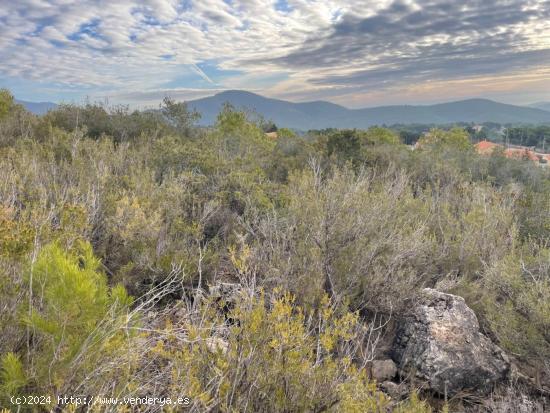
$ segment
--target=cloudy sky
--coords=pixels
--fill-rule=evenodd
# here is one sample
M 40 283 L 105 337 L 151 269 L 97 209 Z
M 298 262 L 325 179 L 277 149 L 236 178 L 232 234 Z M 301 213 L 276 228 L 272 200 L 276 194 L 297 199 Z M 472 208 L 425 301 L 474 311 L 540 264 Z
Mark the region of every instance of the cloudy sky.
M 156 105 L 166 94 L 178 99 L 193 99 L 228 89 L 244 89 L 268 96 L 297 101 L 323 99 L 353 107 L 401 103 L 430 103 L 474 97 L 486 97 L 505 102 L 522 104 L 550 99 L 550 0 L 154 0 L 0 0 L 0 87 L 8 87 L 20 100 L 81 101 L 86 97 L 141 106 Z

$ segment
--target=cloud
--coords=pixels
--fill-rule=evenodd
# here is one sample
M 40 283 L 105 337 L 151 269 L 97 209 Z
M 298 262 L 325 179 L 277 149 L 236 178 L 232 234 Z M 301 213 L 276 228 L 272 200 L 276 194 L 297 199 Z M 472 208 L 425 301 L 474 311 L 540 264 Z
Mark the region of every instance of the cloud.
M 425 1 L 419 4 L 396 1 L 374 15 L 363 17 L 353 14 L 346 14 L 327 34 L 310 38 L 299 48 L 285 56 L 271 60 L 292 70 L 311 70 L 313 83 L 331 85 L 374 87 L 381 83 L 440 79 L 491 73 L 499 73 L 522 66 L 526 69 L 550 63 L 550 44 L 540 42 L 540 29 L 548 34 L 550 26 L 546 21 L 550 16 L 550 2 L 536 2 L 491 0 L 483 2 Z M 323 67 L 326 75 L 312 69 Z
M 135 91 L 165 91 L 169 83 L 174 90 L 223 89 L 236 85 L 276 96 L 298 99 L 327 98 L 361 102 L 361 95 L 381 96 L 378 91 L 408 90 L 420 84 L 487 77 L 520 76 L 550 66 L 550 1 L 546 0 L 343 0 L 82 0 L 77 2 L 64 0 L 0 0 L 0 82 L 9 87 L 11 83 L 21 85 L 20 79 L 43 84 L 50 88 L 79 88 L 135 99 L 143 99 Z M 215 69 L 205 69 L 203 62 L 215 62 Z

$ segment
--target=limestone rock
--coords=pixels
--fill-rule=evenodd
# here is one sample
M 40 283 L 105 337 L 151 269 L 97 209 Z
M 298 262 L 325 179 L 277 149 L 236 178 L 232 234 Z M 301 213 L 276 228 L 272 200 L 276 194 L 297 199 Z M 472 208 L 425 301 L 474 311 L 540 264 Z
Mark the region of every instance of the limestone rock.
M 463 390 L 475 391 L 481 393 L 488 393 L 494 384 L 504 379 L 510 367 L 509 361 L 501 350 L 479 331 L 479 325 L 476 315 L 465 303 L 464 299 L 458 296 L 442 293 L 432 289 L 425 289 L 419 303 L 411 316 L 404 319 L 398 329 L 392 351 L 392 357 L 396 362 L 401 376 L 413 375 L 426 383 L 435 392 L 451 396 Z

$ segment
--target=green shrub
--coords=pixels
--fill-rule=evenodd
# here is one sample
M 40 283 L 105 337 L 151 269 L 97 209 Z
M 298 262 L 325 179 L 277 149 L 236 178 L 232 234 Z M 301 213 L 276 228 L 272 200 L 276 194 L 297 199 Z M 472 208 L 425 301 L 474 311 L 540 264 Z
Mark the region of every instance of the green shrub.
M 26 383 L 34 390 L 43 394 L 55 395 L 76 387 L 85 377 L 93 376 L 93 371 L 108 358 L 119 352 L 126 336 L 121 328 L 129 322 L 126 316 L 131 300 L 122 287 L 118 286 L 109 289 L 106 277 L 100 270 L 100 261 L 94 256 L 90 244 L 79 242 L 72 252 L 63 251 L 56 243 L 45 246 L 40 252 L 35 262 L 31 264 L 28 273 L 29 306 L 22 310 L 22 319 L 33 339 L 28 343 L 30 359 L 26 359 L 24 365 L 16 355 L 8 353 L 2 357 L 2 385 L 5 390 L 15 391 Z

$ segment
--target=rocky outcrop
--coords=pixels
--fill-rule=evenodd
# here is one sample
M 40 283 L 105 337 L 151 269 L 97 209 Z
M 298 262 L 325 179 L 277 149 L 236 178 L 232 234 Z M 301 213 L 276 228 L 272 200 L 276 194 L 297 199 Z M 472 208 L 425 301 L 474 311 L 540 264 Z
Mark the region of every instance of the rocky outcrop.
M 479 324 L 476 316 L 461 297 L 443 293 L 430 289 L 425 289 L 419 303 L 415 308 L 412 316 L 405 318 L 398 328 L 391 356 L 396 362 L 401 376 L 413 376 L 427 383 L 430 388 L 438 393 L 451 396 L 463 390 L 468 390 L 483 393 L 489 392 L 495 383 L 505 378 L 510 366 L 508 359 L 501 350 L 479 331 Z

